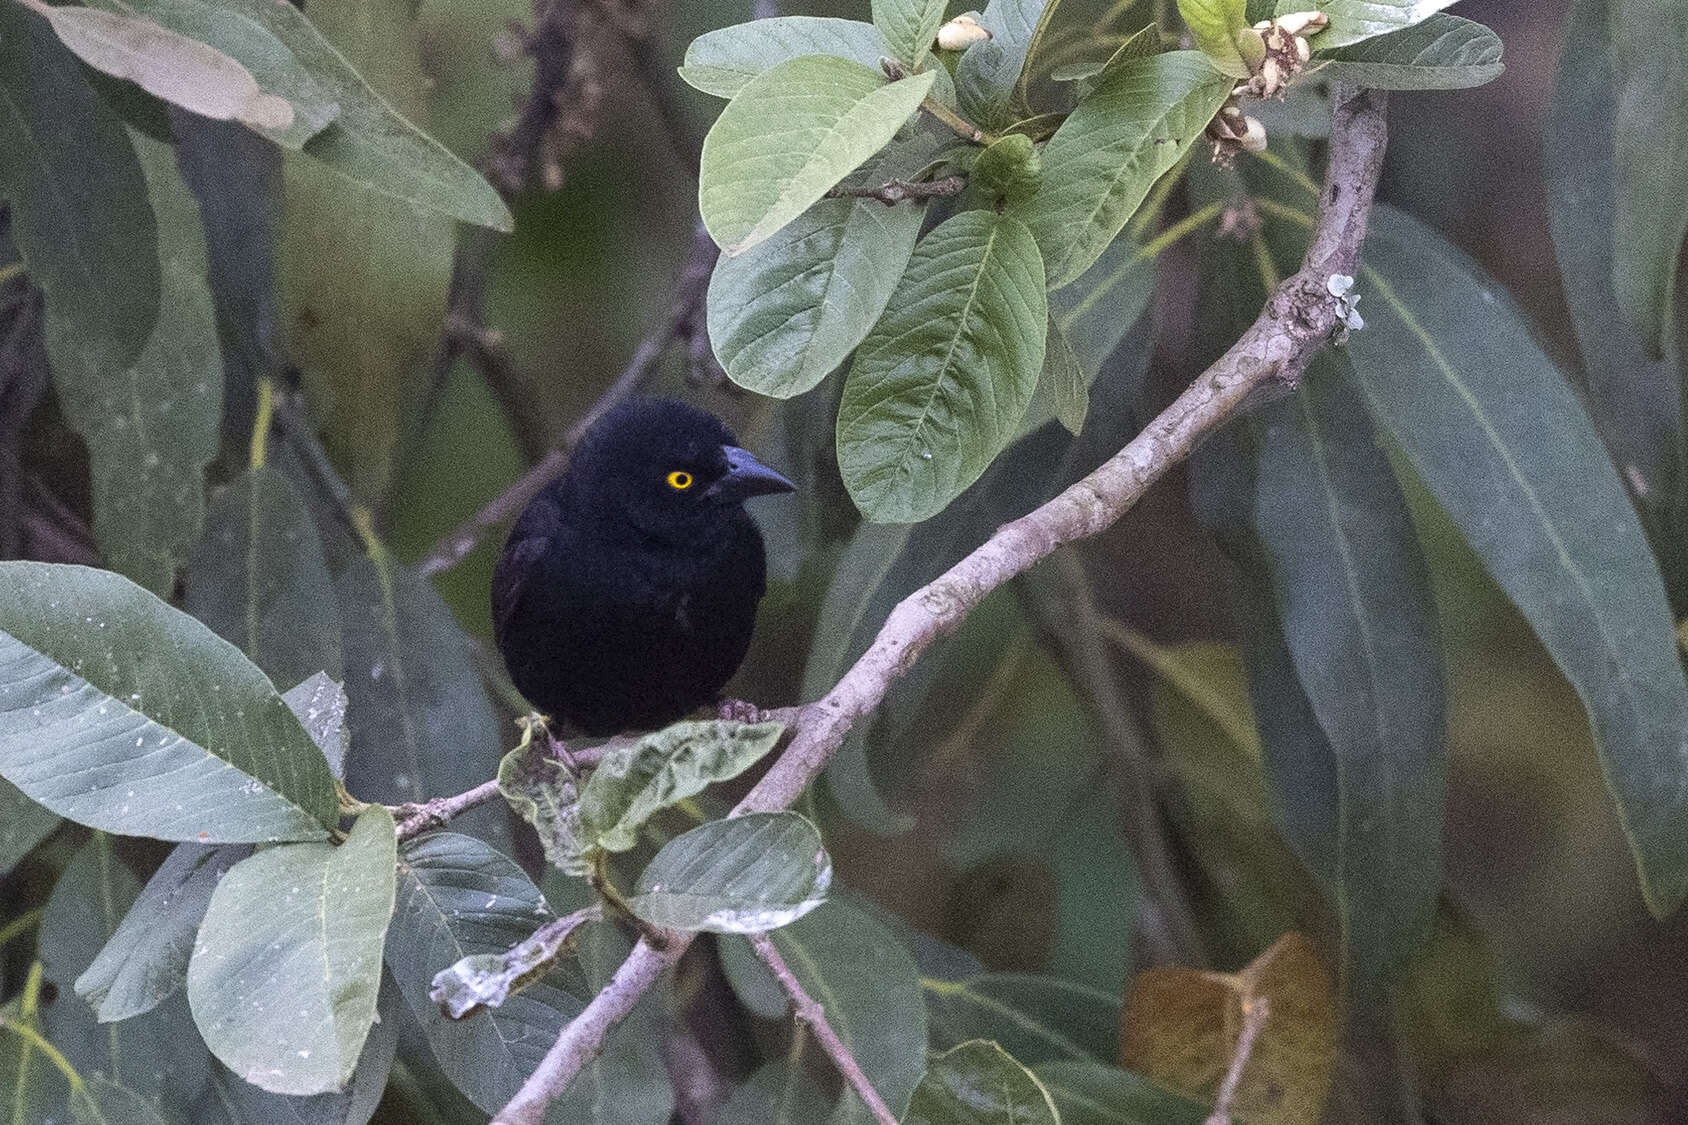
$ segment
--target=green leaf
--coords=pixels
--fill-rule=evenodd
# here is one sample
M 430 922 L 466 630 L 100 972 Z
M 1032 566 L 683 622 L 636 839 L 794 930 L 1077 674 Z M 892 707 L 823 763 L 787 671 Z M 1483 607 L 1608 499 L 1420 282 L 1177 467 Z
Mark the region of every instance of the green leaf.
M 1346 358 L 1329 353 L 1317 359 L 1296 396 L 1259 412 L 1252 421 L 1257 463 L 1256 524 L 1268 558 L 1284 633 L 1300 683 L 1334 754 L 1334 789 L 1321 793 L 1305 783 L 1300 762 L 1280 763 L 1277 741 L 1265 743 L 1265 768 L 1277 791 L 1299 801 L 1327 802 L 1335 829 L 1334 855 L 1315 857 L 1316 868 L 1331 872 L 1344 952 L 1343 976 L 1348 995 L 1362 997 L 1389 983 L 1428 928 L 1442 884 L 1443 795 L 1446 788 L 1446 705 L 1441 677 L 1443 665 L 1429 578 L 1405 503 L 1358 394 Z M 1293 838 L 1306 855 L 1312 842 Z
M 90 67 L 120 79 L 130 80 L 151 94 L 197 114 L 217 120 L 236 120 L 256 129 L 283 132 L 294 126 L 294 107 L 285 99 L 263 91 L 250 71 L 233 58 L 214 47 L 144 19 L 82 6 L 37 9 L 51 24 L 59 39 Z
M 27 263 L 32 281 L 44 291 L 47 339 L 54 370 L 112 372 L 131 364 L 145 347 L 159 314 L 161 284 L 157 230 L 142 171 L 120 119 L 95 95 L 78 63 L 57 41 L 46 21 L 10 2 L 0 9 L 0 152 L 0 193 L 12 203 L 11 235 Z
M 558 986 L 556 974 L 530 985 L 498 1008 L 460 1022 L 444 1017 L 429 996 L 435 975 L 466 956 L 477 954 L 499 955 L 529 937 L 552 916 L 541 894 L 518 865 L 477 839 L 453 833 L 434 832 L 405 843 L 400 854 L 398 905 L 389 933 L 385 958 L 413 1016 L 420 1022 L 441 1069 L 465 1095 L 490 1114 L 509 1101 L 541 1060 L 566 1022 L 581 1010 L 584 1003 Z
M 921 979 L 933 1049 L 945 1050 L 972 1039 L 991 1039 L 1028 1065 L 1057 1061 L 1112 1060 L 1118 1056 L 1118 1036 L 1122 1005 L 1119 996 L 1053 977 L 1014 973 L 985 973 L 962 980 Z
M 879 30 L 893 57 L 913 68 L 919 68 L 933 47 L 936 34 L 944 19 L 946 0 L 871 0 L 873 25 Z
M 887 311 L 861 346 L 845 383 L 837 421 L 838 464 L 853 501 L 868 519 L 878 522 L 916 522 L 938 513 L 981 475 L 1019 429 L 1043 363 L 1047 302 L 1038 247 L 1025 227 L 1011 216 L 972 210 L 949 219 L 920 242 Z
M 804 56 L 781 63 L 748 82 L 714 123 L 702 149 L 699 196 L 702 218 L 711 235 L 729 257 L 744 252 L 785 226 L 887 143 L 917 108 L 934 83 L 930 74 L 914 75 L 894 83 L 865 66 L 832 56 Z
M 1668 0 L 1622 0 L 1613 7 L 1611 38 L 1617 93 L 1615 145 L 1617 184 L 1616 237 L 1612 277 L 1619 305 L 1639 333 L 1651 359 L 1661 358 L 1672 334 L 1676 306 L 1674 297 L 1678 255 L 1688 228 L 1688 61 L 1688 7 Z M 1603 44 L 1573 44 L 1573 50 L 1599 51 Z
M 1050 75 L 1051 79 L 1058 82 L 1078 81 L 1104 76 L 1130 60 L 1152 57 L 1159 53 L 1161 47 L 1160 32 L 1157 25 L 1151 24 L 1125 38 L 1105 60 L 1068 64 L 1055 68 Z
M 228 81 L 242 90 L 251 82 L 261 112 L 255 115 L 205 113 L 205 117 L 237 118 L 257 133 L 295 150 L 339 116 L 340 106 L 328 85 L 313 76 L 312 69 L 322 72 L 333 67 L 329 59 L 303 48 L 318 39 L 303 15 L 267 11 L 262 5 L 235 0 L 97 0 L 93 6 L 136 22 L 148 22 L 168 35 L 174 33 L 219 54 L 242 69 L 245 79 L 235 75 Z M 286 120 L 265 121 L 264 107 L 275 108 L 266 98 L 283 102 L 290 112 Z M 154 77 L 179 82 L 181 74 L 166 73 Z M 175 101 L 165 90 L 151 90 L 158 96 Z M 215 74 L 228 65 L 217 61 Z
M 591 865 L 587 858 L 590 847 L 581 829 L 577 778 L 543 743 L 533 740 L 534 726 L 527 724 L 520 744 L 503 757 L 497 773 L 499 788 L 506 801 L 538 834 L 546 860 L 551 866 L 571 875 L 580 876 L 591 874 Z
M 1176 51 L 1128 62 L 1107 74 L 1058 129 L 1042 153 L 1042 182 L 1036 195 L 1009 210 L 1028 225 L 1045 255 L 1051 286 L 1057 288 L 1079 277 L 1102 255 L 1163 173 L 1174 167 L 1230 94 L 1232 79 L 1214 70 L 1200 52 Z
M 428 996 L 452 1019 L 461 1020 L 481 1010 L 500 1007 L 513 995 L 545 975 L 556 960 L 572 950 L 580 927 L 601 913 L 588 907 L 548 923 L 502 954 L 470 954 L 435 974 Z
M 754 813 L 708 822 L 669 841 L 647 865 L 628 901 L 633 912 L 643 919 L 665 929 L 722 933 L 756 933 L 787 926 L 822 904 L 832 879 L 832 866 L 817 829 L 799 813 Z
M 823 1006 L 830 1024 L 892 1112 L 900 1114 L 922 1074 L 927 1044 L 926 1018 L 921 999 L 918 970 L 911 956 L 890 932 L 864 912 L 834 900 L 795 923 L 771 933 L 770 938 L 806 992 Z M 775 990 L 779 989 L 743 938 L 720 938 L 724 965 L 738 992 L 745 991 L 744 978 L 767 980 Z M 837 1125 L 873 1120 L 856 1094 L 847 1088 L 831 1120 Z
M 324 756 L 333 775 L 338 779 L 343 779 L 345 758 L 350 740 L 346 718 L 349 702 L 343 687 L 324 672 L 317 672 L 285 693 L 283 698 Z
M 801 1068 L 800 1060 L 776 1059 L 759 1067 L 746 1083 L 734 1090 L 715 1118 L 715 1125 L 811 1125 L 826 1120 L 831 1105 L 814 1079 Z
M 1086 272 L 1073 282 L 1051 293 L 1049 299 L 1053 323 L 1067 341 L 1089 385 L 1093 381 L 1129 331 L 1141 320 L 1153 296 L 1156 279 L 1155 256 L 1146 253 L 1133 237 L 1117 237 Z
M 702 92 L 731 99 L 752 79 L 778 64 L 807 55 L 835 55 L 877 70 L 879 60 L 890 52 L 878 30 L 871 24 L 855 20 L 802 16 L 782 16 L 725 27 L 700 36 L 688 46 L 679 76 Z
M 588 845 L 614 852 L 626 851 L 637 845 L 640 827 L 658 812 L 699 793 L 711 783 L 738 776 L 772 750 L 785 729 L 779 722 L 748 723 L 713 720 L 679 722 L 608 751 L 591 773 L 581 791 L 579 811 L 580 826 Z
M 1033 402 L 1026 415 L 1022 428 L 1029 431 L 1052 417 L 1074 435 L 1081 433 L 1088 410 L 1090 374 L 1082 367 L 1074 350 L 1052 314 L 1048 323 L 1045 360 Z
M 1178 0 L 1179 12 L 1199 48 L 1208 58 L 1214 67 L 1232 78 L 1247 79 L 1252 71 L 1237 45 L 1237 33 L 1250 28 L 1246 15 L 1246 0 Z
M 183 985 L 197 934 L 218 883 L 231 868 L 252 854 L 251 846 L 180 844 L 160 866 L 87 969 L 75 981 L 75 992 L 95 1006 L 101 1023 L 125 1020 L 153 1009 Z
M 991 0 L 977 19 L 980 25 L 991 32 L 991 38 L 969 46 L 956 65 L 957 98 L 964 115 L 990 128 L 1002 128 L 1022 118 L 1026 107 L 1024 92 L 1030 78 L 1030 69 L 1035 63 L 1031 55 L 1058 3 L 1044 0 Z
M 995 1043 L 976 1039 L 935 1057 L 912 1097 L 903 1125 L 1059 1125 L 1060 1119 L 1050 1095 L 1033 1074 Z
M 1320 52 L 1314 72 L 1322 79 L 1379 89 L 1414 90 L 1439 90 L 1472 88 L 1490 82 L 1503 71 L 1503 45 L 1497 33 L 1480 23 L 1445 13 L 1435 13 L 1420 24 L 1345 47 Z
M 1062 1125 L 1203 1125 L 1210 1115 L 1208 1107 L 1165 1088 L 1136 1073 L 1089 1061 L 1055 1061 L 1033 1066 L 1033 1072 L 1052 1098 Z
M 332 778 L 318 749 L 260 671 L 202 625 L 115 574 L 83 567 L 13 562 L 0 567 L 0 773 L 34 799 L 71 820 L 122 833 L 210 843 L 321 839 L 339 817 Z
M 1610 53 L 1597 45 L 1607 42 L 1608 0 L 1579 0 L 1572 7 L 1552 97 L 1543 122 L 1543 148 L 1549 216 L 1563 291 L 1579 348 L 1592 411 L 1606 443 L 1649 519 L 1669 591 L 1678 598 L 1688 566 L 1684 544 L 1672 528 L 1680 525 L 1682 502 L 1676 482 L 1688 455 L 1682 412 L 1683 380 L 1676 348 L 1661 360 L 1650 360 L 1639 336 L 1622 328 L 1623 317 L 1613 287 L 1616 191 L 1614 136 L 1617 100 Z
M 874 200 L 822 199 L 769 239 L 738 256 L 720 259 L 713 273 L 708 292 L 708 332 L 717 358 L 733 382 L 757 393 L 783 398 L 807 392 L 841 364 L 868 333 L 885 308 L 913 250 L 925 209 L 917 204 L 884 205 Z
M 267 850 L 238 863 L 215 887 L 188 969 L 188 996 L 196 1023 L 213 1053 L 246 1081 L 277 1094 L 306 1095 L 338 1090 L 350 1079 L 375 1018 L 383 944 L 395 903 L 396 830 L 391 814 L 381 805 L 366 806 L 343 845 L 301 844 Z
M 1373 215 L 1364 285 L 1376 290 L 1366 329 L 1351 340 L 1355 369 L 1369 406 L 1530 624 L 1587 708 L 1607 780 L 1637 864 L 1644 896 L 1656 915 L 1668 914 L 1688 891 L 1688 835 L 1686 831 L 1688 695 L 1662 582 L 1633 510 L 1578 398 L 1534 341 L 1521 313 L 1477 268 L 1429 229 L 1385 208 Z
M 1011 134 L 997 139 L 980 152 L 971 171 L 971 184 L 992 195 L 1011 201 L 1025 197 L 1036 191 L 1040 177 L 1040 159 L 1031 139 L 1021 134 Z
M 292 483 L 276 468 L 266 465 L 251 470 L 214 496 L 207 507 L 204 534 L 189 555 L 185 581 L 185 608 L 221 636 L 235 644 L 277 684 L 296 684 L 321 671 L 338 678 L 342 671 L 341 626 L 325 555 L 314 519 Z
M 341 574 L 336 586 L 343 623 L 349 729 L 354 750 L 347 762 L 347 787 L 362 799 L 395 803 L 463 792 L 485 780 L 496 769 L 501 755 L 497 721 L 480 681 L 468 640 L 433 586 L 412 568 L 396 566 L 384 554 L 380 559 L 360 558 Z M 495 824 L 492 811 L 457 823 Z
M 72 1118 L 76 1125 L 167 1125 L 166 1121 L 149 1102 L 138 1093 L 98 1074 L 89 1074 L 85 1079 L 79 1095 L 71 1099 Z
M 59 816 L 28 797 L 8 782 L 0 778 L 0 878 L 4 877 L 31 851 L 51 834 L 61 821 Z
M 1316 4 L 1305 0 L 1278 0 L 1275 12 L 1280 15 L 1317 8 L 1329 17 L 1329 25 L 1310 39 L 1310 44 L 1315 51 L 1344 46 L 1413 26 L 1426 20 L 1435 13 L 1451 5 L 1456 0 L 1317 0 Z

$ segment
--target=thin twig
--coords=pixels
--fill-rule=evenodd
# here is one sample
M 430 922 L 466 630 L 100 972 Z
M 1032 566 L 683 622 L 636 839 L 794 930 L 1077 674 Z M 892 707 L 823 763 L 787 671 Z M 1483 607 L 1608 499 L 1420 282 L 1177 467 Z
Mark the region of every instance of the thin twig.
M 792 1001 L 795 1018 L 809 1027 L 844 1079 L 856 1092 L 880 1125 L 897 1125 L 897 1118 L 877 1092 L 848 1047 L 840 1038 L 829 1023 L 823 1006 L 809 995 L 766 933 L 749 935 L 749 941 L 760 960 L 768 967 Z
M 951 175 L 932 181 L 892 180 L 879 185 L 863 186 L 840 185 L 831 189 L 826 193 L 827 197 L 849 197 L 875 199 L 889 206 L 907 200 L 920 200 L 958 195 L 964 190 L 967 182 L 966 177 L 959 175 Z
M 398 823 L 398 840 L 405 841 L 430 830 L 441 827 L 455 817 L 499 798 L 500 790 L 497 779 L 491 779 L 464 793 L 396 806 L 390 809 Z
M 1338 325 L 1339 308 L 1325 287 L 1330 274 L 1355 272 L 1382 161 L 1386 129 L 1382 94 L 1344 90 L 1337 94 L 1330 137 L 1329 176 L 1304 266 L 1274 292 L 1254 324 L 1179 397 L 1106 463 L 1052 500 L 1000 529 L 946 573 L 897 604 L 868 650 L 823 698 L 800 709 L 795 739 L 732 814 L 782 810 L 794 803 L 819 773 L 856 720 L 875 710 L 892 685 L 936 639 L 954 630 L 988 594 L 1068 542 L 1096 535 L 1114 524 L 1155 483 L 1211 433 L 1236 415 L 1255 390 L 1274 384 L 1294 385 Z M 689 945 L 688 937 L 678 934 L 661 952 L 640 941 L 608 982 L 567 1026 L 514 1098 L 494 1117 L 494 1125 L 540 1125 L 551 1103 L 602 1049 L 606 1038 Z
M 565 435 L 562 440 L 522 476 L 452 532 L 437 542 L 416 566 L 425 577 L 450 569 L 467 556 L 487 533 L 518 515 L 531 499 L 564 469 L 570 452 L 593 422 L 614 406 L 641 388 L 661 354 L 673 340 L 696 330 L 711 271 L 719 251 L 700 223 L 695 232 L 692 254 L 676 288 L 666 319 L 643 341 L 622 373 Z
M 1241 1003 L 1244 1021 L 1229 1067 L 1215 1101 L 1213 1113 L 1205 1120 L 1204 1125 L 1232 1125 L 1232 1106 L 1245 1068 L 1250 1058 L 1257 1039 L 1270 1015 L 1268 999 L 1264 997 L 1247 997 Z

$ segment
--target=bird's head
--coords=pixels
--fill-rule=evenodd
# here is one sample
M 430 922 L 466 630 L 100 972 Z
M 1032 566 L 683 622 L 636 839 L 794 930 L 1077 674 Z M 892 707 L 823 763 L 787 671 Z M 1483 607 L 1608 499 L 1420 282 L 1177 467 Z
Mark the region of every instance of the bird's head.
M 646 536 L 683 540 L 720 524 L 749 497 L 793 491 L 796 486 L 737 445 L 735 435 L 716 416 L 672 399 L 634 399 L 616 406 L 590 427 L 571 461 L 566 483 L 576 507 L 599 513 L 606 520 L 629 525 Z

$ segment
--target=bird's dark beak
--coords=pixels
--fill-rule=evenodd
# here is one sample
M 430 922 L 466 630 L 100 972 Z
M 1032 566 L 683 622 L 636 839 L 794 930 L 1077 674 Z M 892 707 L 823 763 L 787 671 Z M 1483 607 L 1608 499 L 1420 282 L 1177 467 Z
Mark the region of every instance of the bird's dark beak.
M 706 496 L 721 504 L 738 503 L 755 496 L 795 491 L 796 486 L 782 475 L 764 465 L 745 449 L 731 445 L 722 447 L 727 461 L 728 472 L 708 488 Z

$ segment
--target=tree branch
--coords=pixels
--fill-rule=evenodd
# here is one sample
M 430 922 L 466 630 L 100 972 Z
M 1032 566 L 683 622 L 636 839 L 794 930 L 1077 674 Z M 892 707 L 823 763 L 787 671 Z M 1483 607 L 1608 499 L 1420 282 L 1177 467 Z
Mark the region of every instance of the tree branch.
M 907 200 L 919 200 L 953 196 L 961 193 L 966 188 L 966 177 L 959 175 L 951 175 L 932 181 L 892 180 L 880 185 L 860 186 L 840 185 L 829 190 L 825 195 L 830 198 L 849 197 L 876 199 L 888 206 Z
M 1303 266 L 1275 290 L 1258 318 L 1233 346 L 1110 460 L 1050 501 L 1003 527 L 946 573 L 897 604 L 868 650 L 823 698 L 800 709 L 794 740 L 733 814 L 783 810 L 814 780 L 855 721 L 876 708 L 891 686 L 936 639 L 952 631 L 991 592 L 1068 542 L 1096 535 L 1116 522 L 1154 482 L 1191 453 L 1199 442 L 1238 413 L 1253 392 L 1273 384 L 1293 387 L 1338 323 L 1339 306 L 1325 287 L 1331 273 L 1354 274 L 1382 162 L 1386 133 L 1383 94 L 1338 90 L 1330 137 L 1329 171 L 1320 212 Z M 606 985 L 570 1023 L 519 1092 L 494 1119 L 494 1125 L 539 1125 L 549 1105 L 603 1046 L 605 1038 L 689 944 L 689 935 L 676 934 L 660 952 L 641 940 Z
M 850 1087 L 855 1090 L 880 1125 L 897 1125 L 897 1118 L 873 1087 L 847 1045 L 843 1043 L 829 1023 L 823 1006 L 809 995 L 766 933 L 749 935 L 749 941 L 760 960 L 768 967 L 792 1001 L 795 1018 L 808 1026 Z
M 522 476 L 451 533 L 439 540 L 417 564 L 422 575 L 429 576 L 451 568 L 468 555 L 489 531 L 516 517 L 532 498 L 566 466 L 568 456 L 588 428 L 607 411 L 639 390 L 669 343 L 696 330 L 710 275 L 719 251 L 700 223 L 696 228 L 691 256 L 675 289 L 667 318 L 643 341 L 619 377 L 554 447 Z
M 1232 1125 L 1232 1107 L 1243 1072 L 1252 1054 L 1257 1039 L 1270 1015 L 1269 1003 L 1265 997 L 1244 998 L 1242 1004 L 1244 1023 L 1228 1069 L 1217 1096 L 1213 1113 L 1205 1120 L 1204 1125 Z

